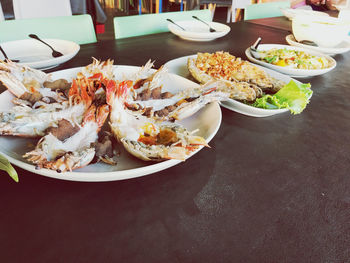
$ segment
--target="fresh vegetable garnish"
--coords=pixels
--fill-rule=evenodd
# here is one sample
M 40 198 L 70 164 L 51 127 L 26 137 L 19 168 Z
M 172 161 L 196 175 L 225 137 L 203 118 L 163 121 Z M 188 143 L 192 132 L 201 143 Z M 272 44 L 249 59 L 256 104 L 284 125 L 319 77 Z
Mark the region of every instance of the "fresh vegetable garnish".
M 266 95 L 260 98 L 256 99 L 252 106 L 260 108 L 269 109 L 277 109 L 288 108 L 293 114 L 297 114 L 301 113 L 309 102 L 309 100 L 313 92 L 310 88 L 312 86 L 309 84 L 297 83 L 292 80 L 276 93 L 273 95 Z
M 17 172 L 16 171 L 8 160 L 2 155 L 0 155 L 0 170 L 6 171 L 13 180 L 17 182 L 19 181 Z

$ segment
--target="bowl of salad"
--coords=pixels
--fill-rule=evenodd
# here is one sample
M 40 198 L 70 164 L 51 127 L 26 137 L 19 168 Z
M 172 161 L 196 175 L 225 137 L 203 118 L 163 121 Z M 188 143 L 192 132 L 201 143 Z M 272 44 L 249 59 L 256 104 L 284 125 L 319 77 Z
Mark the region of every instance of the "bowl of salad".
M 260 44 L 257 50 L 250 49 L 250 47 L 246 49 L 245 53 L 248 59 L 252 62 L 294 77 L 309 77 L 323 74 L 328 72 L 336 67 L 336 61 L 331 57 L 327 55 L 298 47 L 295 47 L 286 45 L 268 44 Z

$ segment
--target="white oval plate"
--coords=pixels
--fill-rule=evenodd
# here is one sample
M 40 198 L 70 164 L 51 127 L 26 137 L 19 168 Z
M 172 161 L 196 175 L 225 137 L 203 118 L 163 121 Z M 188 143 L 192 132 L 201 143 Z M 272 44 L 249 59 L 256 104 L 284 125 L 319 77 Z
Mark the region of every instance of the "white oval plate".
M 56 50 L 62 53 L 64 55 L 56 58 L 52 57 L 52 51 L 49 47 L 37 40 L 33 39 L 26 39 L 22 40 L 19 40 L 1 43 L 2 47 L 10 59 L 15 59 L 20 60 L 18 64 L 29 66 L 29 67 L 43 70 L 55 67 L 73 58 L 77 54 L 80 49 L 80 45 L 79 45 L 74 42 L 65 40 L 55 39 L 42 39 L 46 42 L 52 46 Z M 0 59 L 4 60 L 4 56 L 0 54 Z
M 334 55 L 348 52 L 350 49 L 350 42 L 346 40 L 345 40 L 341 43 L 335 47 L 328 48 L 326 47 L 322 47 L 307 45 L 297 42 L 293 35 L 291 34 L 286 36 L 286 40 L 289 45 L 299 47 L 306 49 L 311 50 L 322 53 L 328 55 Z
M 331 57 L 327 55 L 310 50 L 307 50 L 303 48 L 286 45 L 270 44 L 262 44 L 258 46 L 258 50 L 268 50 L 274 48 L 281 49 L 285 48 L 291 50 L 297 50 L 306 52 L 312 55 L 321 56 L 325 57 L 330 63 L 330 67 L 323 69 L 314 69 L 310 70 L 304 69 L 296 69 L 274 65 L 254 58 L 250 51 L 250 47 L 246 49 L 245 53 L 247 57 L 250 61 L 263 66 L 280 72 L 294 77 L 301 77 L 299 78 L 315 76 L 327 73 L 336 67 L 336 61 Z
M 281 8 L 281 10 L 284 16 L 285 16 L 290 20 L 291 20 L 297 15 L 305 15 L 322 16 L 328 16 L 330 15 L 324 12 L 311 10 L 301 9 L 285 8 Z
M 178 24 L 185 29 L 185 31 L 173 24 L 168 23 L 168 29 L 174 34 L 178 36 L 183 39 L 193 41 L 210 41 L 224 36 L 230 32 L 230 27 L 224 24 L 219 23 L 215 22 L 207 22 L 211 27 L 218 31 L 216 32 L 209 32 L 209 27 L 203 23 L 199 21 L 195 20 L 187 20 L 185 21 L 176 21 L 176 24 Z
M 146 175 L 160 171 L 181 163 L 179 160 L 169 160 L 157 163 L 151 162 L 145 162 L 134 157 L 125 151 L 120 144 L 121 153 L 118 159 L 118 164 L 115 166 L 99 163 L 91 164 L 85 167 L 72 171 L 74 172 L 58 173 L 55 171 L 47 169 L 35 169 L 35 165 L 28 162 L 22 158 L 23 154 L 33 149 L 31 145 L 35 145 L 37 140 L 17 137 L 5 136 L 0 136 L 0 152 L 12 163 L 17 166 L 34 173 L 49 177 L 66 180 L 79 181 L 110 181 L 128 179 Z M 188 118 L 178 122 L 191 131 L 199 128 L 197 135 L 204 137 L 208 143 L 216 135 L 221 123 L 221 111 L 218 103 L 212 103 L 207 105 L 195 114 Z M 166 74 L 161 81 L 162 81 L 164 91 L 175 92 L 179 90 L 196 87 L 198 84 L 176 75 L 172 74 Z M 121 79 L 134 73 L 140 69 L 140 67 L 128 66 L 115 66 L 115 73 L 117 78 Z M 64 78 L 70 80 L 79 72 L 81 68 L 73 68 L 52 73 L 53 79 Z M 13 106 L 11 102 L 13 97 L 7 90 L 0 95 L 0 111 L 6 110 Z M 202 147 L 201 147 L 190 156 L 198 152 Z
M 267 109 L 257 108 L 243 103 L 232 99 L 227 100 L 229 101 L 224 101 L 219 104 L 224 107 L 231 110 L 248 116 L 257 117 L 265 117 L 290 111 L 287 109 L 277 109 L 273 110 Z M 186 78 L 193 79 L 190 73 L 187 68 L 187 62 L 188 58 L 194 58 L 198 55 L 190 55 L 168 61 L 165 65 L 170 73 L 176 74 Z M 299 83 L 301 82 L 290 77 L 269 69 L 255 65 L 261 68 L 271 76 L 279 80 L 283 81 L 287 83 L 291 80 L 295 81 L 295 82 Z

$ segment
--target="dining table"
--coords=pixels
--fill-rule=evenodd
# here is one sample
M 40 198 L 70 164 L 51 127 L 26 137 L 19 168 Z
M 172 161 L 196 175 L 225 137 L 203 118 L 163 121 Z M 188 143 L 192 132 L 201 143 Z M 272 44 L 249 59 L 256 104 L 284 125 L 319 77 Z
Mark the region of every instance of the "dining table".
M 65 173 L 56 179 L 29 172 L 14 165 L 20 179 L 17 184 L 4 172 L 0 171 L 0 257 L 2 262 L 214 262 L 350 262 L 350 80 L 350 52 L 333 56 L 338 65 L 331 71 L 322 75 L 296 79 L 304 83 L 310 83 L 313 93 L 310 102 L 302 113 L 296 115 L 286 112 L 266 117 L 251 117 L 221 107 L 222 118 L 220 128 L 209 144 L 187 160 L 167 169 L 130 179 L 95 182 L 85 182 L 65 180 Z M 116 65 L 143 66 L 150 58 L 157 69 L 170 60 L 202 52 L 224 51 L 246 60 L 245 50 L 261 36 L 265 43 L 286 44 L 285 38 L 290 31 L 245 21 L 227 24 L 231 30 L 226 36 L 212 41 L 200 42 L 183 40 L 169 32 L 114 40 L 105 40 L 81 46 L 79 53 L 69 61 L 47 72 L 85 66 L 91 63 L 93 57 L 102 60 L 112 59 Z

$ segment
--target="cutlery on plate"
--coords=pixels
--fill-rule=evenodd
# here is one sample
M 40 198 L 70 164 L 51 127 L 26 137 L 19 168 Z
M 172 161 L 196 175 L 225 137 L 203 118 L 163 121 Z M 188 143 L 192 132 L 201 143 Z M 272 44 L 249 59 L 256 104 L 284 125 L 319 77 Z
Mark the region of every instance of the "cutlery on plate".
M 57 51 L 47 43 L 39 38 L 37 35 L 33 34 L 29 34 L 29 38 L 30 37 L 39 41 L 43 43 L 52 49 L 52 56 L 56 58 L 57 57 L 63 56 L 63 54 Z
M 289 31 L 290 35 L 291 33 L 296 43 L 297 42 L 303 44 L 313 46 L 317 46 L 315 47 L 319 46 L 314 42 L 309 40 L 302 40 L 300 41 L 296 40 L 292 31 Z
M 184 31 L 187 31 L 185 29 L 170 19 L 165 19 L 168 21 L 174 24 L 180 28 Z
M 307 40 L 302 40 L 297 42 L 299 42 L 299 43 L 311 46 L 316 46 L 317 47 L 318 46 L 315 42 Z
M 259 59 L 260 57 L 260 55 L 257 49 L 260 44 L 262 39 L 261 38 L 260 36 L 254 43 L 254 44 L 250 46 L 250 49 L 251 53 L 254 57 Z
M 205 24 L 209 27 L 209 31 L 212 32 L 217 32 L 217 30 L 213 29 L 208 23 L 200 19 L 196 16 L 192 16 L 193 18 L 199 21 L 200 21 Z
M 3 55 L 4 56 L 6 61 L 19 62 L 19 60 L 15 60 L 9 59 L 7 55 L 1 46 L 0 45 L 0 50 Z

